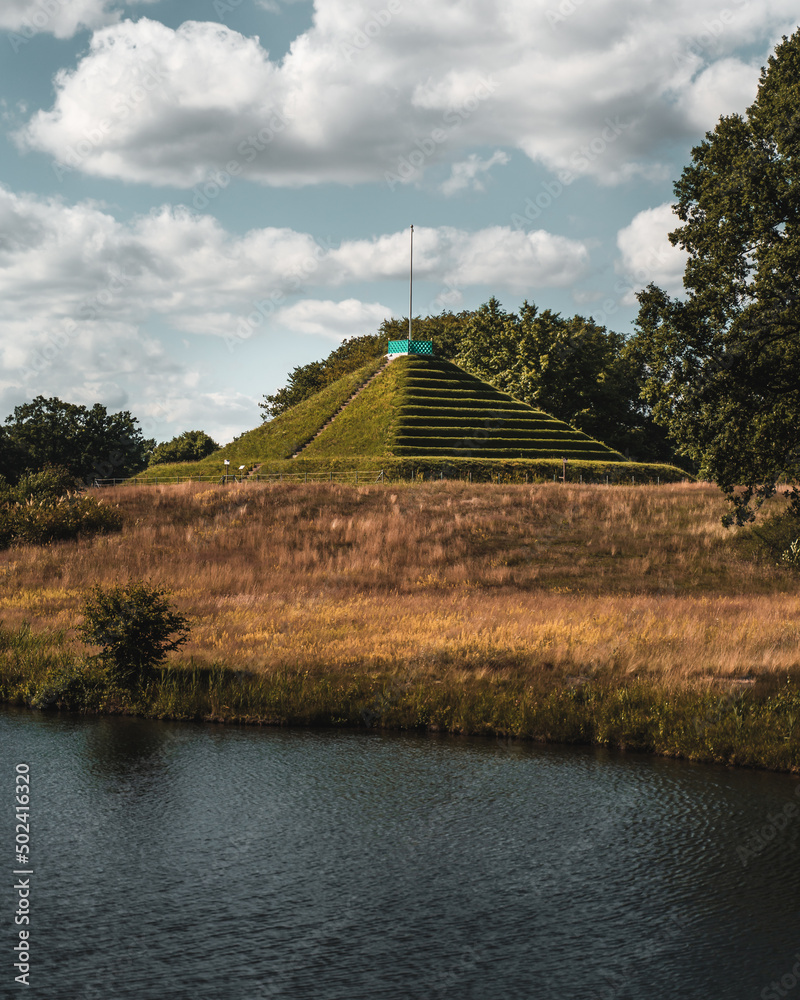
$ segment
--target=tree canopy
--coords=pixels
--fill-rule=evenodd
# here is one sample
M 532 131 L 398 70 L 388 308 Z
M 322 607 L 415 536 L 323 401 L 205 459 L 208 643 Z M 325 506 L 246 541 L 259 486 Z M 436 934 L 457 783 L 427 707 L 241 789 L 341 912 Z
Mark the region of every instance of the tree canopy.
M 0 440 L 0 459 L 4 464 L 0 471 L 9 481 L 16 481 L 24 472 L 40 470 L 48 466 L 62 466 L 73 476 L 85 482 L 100 478 L 121 478 L 144 468 L 155 442 L 143 438 L 138 422 L 127 410 L 109 414 L 102 404 L 94 404 L 91 408 L 65 402 L 55 397 L 38 396 L 31 402 L 18 406 L 6 420 Z
M 537 408 L 546 411 L 629 456 L 644 461 L 672 460 L 672 451 L 663 432 L 654 425 L 646 406 L 640 401 L 640 365 L 627 348 L 625 337 L 579 315 L 567 319 L 549 309 L 542 312 L 525 300 L 518 314 L 506 313 L 494 297 L 469 316 L 454 361 L 464 369 Z
M 167 442 L 162 443 L 155 447 L 150 458 L 150 465 L 180 462 L 186 462 L 197 461 L 219 449 L 219 444 L 203 431 L 199 430 L 186 431 Z
M 640 293 L 635 351 L 645 370 L 644 397 L 652 405 L 655 418 L 678 443 L 681 452 L 699 463 L 702 474 L 718 482 L 732 503 L 728 523 L 749 521 L 783 476 L 796 483 L 800 475 L 800 214 L 800 31 L 783 39 L 761 73 L 756 100 L 744 115 L 726 115 L 692 152 L 692 159 L 675 185 L 676 213 L 682 224 L 670 236 L 671 242 L 689 252 L 684 277 L 685 296 L 673 299 L 653 284 Z M 800 516 L 800 492 L 794 487 L 791 504 Z

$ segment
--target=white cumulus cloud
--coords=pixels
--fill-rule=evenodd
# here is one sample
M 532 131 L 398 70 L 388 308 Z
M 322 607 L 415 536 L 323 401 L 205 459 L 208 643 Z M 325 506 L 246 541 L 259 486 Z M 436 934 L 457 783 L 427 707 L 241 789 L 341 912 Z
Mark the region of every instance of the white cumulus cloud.
M 483 160 L 476 154 L 471 154 L 466 160 L 455 163 L 451 166 L 451 173 L 449 178 L 440 185 L 440 189 L 447 197 L 465 190 L 483 191 L 484 186 L 480 175 L 486 174 L 497 164 L 504 165 L 509 162 L 508 154 L 498 149 L 489 159 Z
M 18 50 L 33 35 L 44 32 L 53 34 L 56 38 L 70 38 L 80 29 L 92 29 L 119 20 L 119 11 L 114 6 L 114 0 L 2 0 L 0 7 L 0 30 L 6 30 L 20 36 L 10 39 L 12 47 Z M 153 3 L 159 0 L 129 0 L 135 3 Z
M 616 243 L 621 254 L 616 268 L 631 284 L 631 289 L 625 300 L 628 305 L 635 301 L 634 290 L 638 291 L 652 281 L 673 295 L 679 294 L 683 288 L 682 281 L 687 255 L 685 251 L 669 243 L 668 234 L 680 226 L 680 221 L 673 212 L 670 202 L 639 212 L 628 225 L 618 232 Z
M 517 148 L 554 171 L 591 175 L 606 183 L 622 183 L 633 176 L 664 177 L 663 155 L 670 142 L 691 140 L 721 114 L 740 109 L 755 96 L 760 57 L 741 56 L 755 46 L 765 55 L 796 19 L 796 5 L 788 0 L 733 4 L 723 22 L 716 0 L 683 0 L 641 8 L 640 0 L 612 0 L 575 6 L 570 16 L 554 21 L 555 0 L 437 0 L 411 5 L 394 0 L 378 10 L 370 0 L 315 0 L 314 22 L 278 62 L 263 44 L 217 23 L 188 21 L 175 29 L 146 18 L 105 25 L 95 32 L 88 51 L 75 67 L 57 74 L 53 108 L 35 113 L 17 136 L 21 148 L 45 152 L 61 165 L 98 176 L 190 188 L 222 170 L 276 187 L 385 180 L 388 189 L 420 178 L 431 163 L 455 164 L 450 187 L 476 182 L 479 169 L 466 158 L 468 149 Z
M 340 301 L 324 300 L 303 300 L 280 310 L 276 315 L 276 323 L 283 328 L 300 333 L 322 335 L 336 340 L 376 332 L 382 321 L 391 318 L 392 312 L 390 308 L 379 303 L 367 303 L 351 298 Z

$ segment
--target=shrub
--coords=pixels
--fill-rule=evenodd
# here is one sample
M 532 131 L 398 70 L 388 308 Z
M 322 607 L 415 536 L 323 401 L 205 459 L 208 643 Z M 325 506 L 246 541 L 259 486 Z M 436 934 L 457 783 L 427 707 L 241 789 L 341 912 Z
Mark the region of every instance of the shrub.
M 800 541 L 800 520 L 789 507 L 764 518 L 762 522 L 750 529 L 750 534 L 760 550 L 771 558 L 795 567 L 800 566 L 800 553 L 797 546 Z
M 94 533 L 104 530 L 119 530 L 122 525 L 122 517 L 118 510 L 91 496 L 84 495 L 76 490 L 75 480 L 67 470 L 59 467 L 48 467 L 41 471 L 25 475 L 15 487 L 0 480 L 0 548 L 4 548 L 15 542 L 26 544 L 46 544 L 52 541 L 73 538 L 82 533 Z
M 794 567 L 800 567 L 800 539 L 796 539 L 790 543 L 789 547 L 782 554 L 782 561 L 789 564 Z
M 14 542 L 26 544 L 46 544 L 52 541 L 73 538 L 82 533 L 93 533 L 104 530 L 119 530 L 122 525 L 122 517 L 118 510 L 92 497 L 76 495 L 68 495 L 53 501 L 32 499 L 25 502 L 8 503 L 0 507 L 0 547 L 6 547 Z
M 143 686 L 154 677 L 156 667 L 164 661 L 168 652 L 173 651 L 186 641 L 189 629 L 187 619 L 173 610 L 167 598 L 167 592 L 142 581 L 130 581 L 125 585 L 118 585 L 105 592 L 100 586 L 93 587 L 83 604 L 83 622 L 77 629 L 87 643 L 103 647 L 97 657 L 103 665 L 112 686 L 129 691 Z
M 101 706 L 105 693 L 104 679 L 76 662 L 64 662 L 50 667 L 42 681 L 36 685 L 29 702 L 31 708 L 50 709 L 62 708 L 72 711 L 97 711 Z
M 77 481 L 67 469 L 61 466 L 46 466 L 42 470 L 24 475 L 13 489 L 13 493 L 18 502 L 23 503 L 30 500 L 55 502 L 67 494 L 76 493 L 79 489 Z

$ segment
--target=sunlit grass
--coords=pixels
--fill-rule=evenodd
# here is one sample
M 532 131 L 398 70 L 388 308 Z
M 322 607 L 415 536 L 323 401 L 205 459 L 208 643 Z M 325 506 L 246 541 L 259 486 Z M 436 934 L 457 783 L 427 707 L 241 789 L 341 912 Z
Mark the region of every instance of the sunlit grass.
M 87 656 L 74 631 L 84 593 L 90 588 L 142 577 L 171 590 L 173 603 L 193 623 L 190 640 L 176 660 L 163 691 L 153 692 L 148 712 L 190 717 L 184 685 L 193 676 L 197 713 L 231 718 L 294 721 L 357 721 L 386 690 L 392 697 L 377 714 L 383 723 L 564 738 L 579 715 L 592 739 L 600 732 L 569 692 L 590 690 L 608 707 L 612 690 L 660 691 L 657 700 L 730 698 L 730 692 L 773 692 L 800 673 L 800 598 L 795 571 L 755 555 L 744 534 L 722 529 L 723 501 L 717 489 L 700 483 L 657 487 L 497 486 L 445 482 L 440 484 L 353 487 L 331 484 L 129 487 L 103 491 L 104 500 L 118 505 L 125 522 L 121 533 L 38 547 L 18 546 L 0 554 L 0 618 L 9 634 L 29 620 L 33 636 L 59 635 L 57 655 Z M 560 728 L 541 714 L 548 697 L 560 706 L 578 714 Z M 209 670 L 234 687 L 218 704 L 209 702 Z

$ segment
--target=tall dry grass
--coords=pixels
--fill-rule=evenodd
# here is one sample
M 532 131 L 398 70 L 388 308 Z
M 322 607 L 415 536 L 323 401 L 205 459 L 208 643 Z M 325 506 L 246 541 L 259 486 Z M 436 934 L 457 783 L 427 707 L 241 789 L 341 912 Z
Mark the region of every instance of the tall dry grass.
M 646 678 L 670 687 L 701 687 L 713 680 L 736 681 L 782 677 L 800 668 L 800 597 L 795 573 L 754 555 L 737 534 L 721 527 L 723 500 L 715 487 L 699 484 L 646 487 L 472 485 L 446 482 L 399 487 L 245 483 L 222 486 L 123 487 L 103 491 L 103 500 L 117 504 L 125 520 L 122 533 L 0 553 L 0 621 L 12 629 L 27 619 L 36 631 L 60 629 L 80 648 L 72 630 L 88 587 L 142 577 L 172 589 L 176 606 L 193 621 L 192 637 L 180 656 L 202 666 L 213 662 L 257 672 L 308 671 L 313 675 L 369 675 L 463 686 L 471 680 L 546 679 L 573 684 L 614 676 Z

